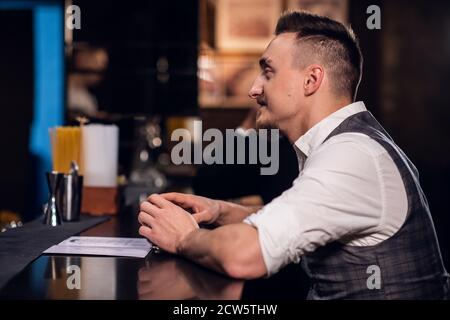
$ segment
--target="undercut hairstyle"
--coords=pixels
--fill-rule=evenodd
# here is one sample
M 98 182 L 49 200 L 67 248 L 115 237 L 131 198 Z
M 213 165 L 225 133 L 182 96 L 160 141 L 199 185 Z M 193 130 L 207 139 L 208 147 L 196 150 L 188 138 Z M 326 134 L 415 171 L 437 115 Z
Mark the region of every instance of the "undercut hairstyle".
M 354 33 L 351 28 L 329 18 L 301 11 L 287 11 L 279 18 L 274 35 L 279 35 L 283 33 L 295 33 L 301 50 L 294 52 L 294 60 L 297 66 L 306 67 L 313 63 L 318 63 L 324 66 L 325 70 L 330 76 L 333 88 L 337 96 L 350 96 L 354 101 L 356 98 L 357 90 L 361 80 L 363 59 L 358 41 Z

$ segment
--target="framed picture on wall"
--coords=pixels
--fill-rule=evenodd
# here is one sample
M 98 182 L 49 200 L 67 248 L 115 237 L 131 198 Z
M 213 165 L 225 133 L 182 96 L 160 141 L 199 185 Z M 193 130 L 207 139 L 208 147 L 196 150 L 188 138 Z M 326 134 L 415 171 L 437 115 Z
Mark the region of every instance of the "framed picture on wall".
M 228 51 L 262 52 L 273 37 L 275 27 L 281 11 L 281 0 L 216 0 L 216 46 L 220 51 Z
M 332 19 L 340 22 L 346 24 L 348 23 L 348 0 L 288 0 L 288 9 L 296 9 L 308 11 L 316 14 L 326 16 Z

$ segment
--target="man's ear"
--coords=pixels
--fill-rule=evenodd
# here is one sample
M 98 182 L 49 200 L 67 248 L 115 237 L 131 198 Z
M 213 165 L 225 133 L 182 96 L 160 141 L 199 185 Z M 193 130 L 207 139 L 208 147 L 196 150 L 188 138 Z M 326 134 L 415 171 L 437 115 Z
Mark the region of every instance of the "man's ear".
M 303 85 L 304 92 L 306 96 L 309 96 L 315 93 L 320 87 L 322 83 L 324 76 L 324 70 L 322 66 L 320 65 L 315 64 L 307 67 L 305 71 L 305 77 Z

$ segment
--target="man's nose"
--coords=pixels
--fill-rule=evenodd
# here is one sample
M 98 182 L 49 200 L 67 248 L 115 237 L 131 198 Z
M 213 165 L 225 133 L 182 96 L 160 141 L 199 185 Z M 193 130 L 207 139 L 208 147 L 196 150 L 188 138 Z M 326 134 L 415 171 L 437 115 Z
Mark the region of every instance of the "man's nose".
M 253 84 L 248 94 L 250 98 L 255 99 L 257 99 L 258 96 L 262 95 L 263 91 L 263 88 L 261 84 L 260 85 L 258 79 L 256 79 Z

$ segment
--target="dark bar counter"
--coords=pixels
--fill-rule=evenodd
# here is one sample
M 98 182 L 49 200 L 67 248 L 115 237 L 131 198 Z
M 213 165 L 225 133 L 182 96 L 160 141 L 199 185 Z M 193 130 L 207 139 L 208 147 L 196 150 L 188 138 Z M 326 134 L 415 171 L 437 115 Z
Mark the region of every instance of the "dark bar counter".
M 0 299 L 240 299 L 244 282 L 229 278 L 203 268 L 182 258 L 164 253 L 151 253 L 145 258 L 112 257 L 96 256 L 42 255 L 13 278 L 0 292 Z M 130 212 L 126 212 L 79 234 L 83 236 L 139 237 L 136 216 Z M 75 265 L 80 267 L 81 275 L 81 289 L 68 289 L 67 282 L 72 273 L 67 273 L 68 265 Z
M 0 299 L 133 299 L 215 299 L 219 300 L 283 298 L 294 299 L 303 299 L 307 288 L 302 283 L 298 265 L 289 266 L 274 277 L 249 281 L 236 280 L 209 270 L 183 258 L 162 252 L 158 253 L 150 252 L 145 259 L 141 258 L 66 255 L 42 255 L 31 263 L 7 283 L 0 291 Z M 139 237 L 138 230 L 137 214 L 132 210 L 128 210 L 79 234 L 85 236 Z M 69 289 L 67 283 L 69 278 L 73 273 L 66 273 L 69 265 L 79 266 L 81 273 L 81 289 Z

